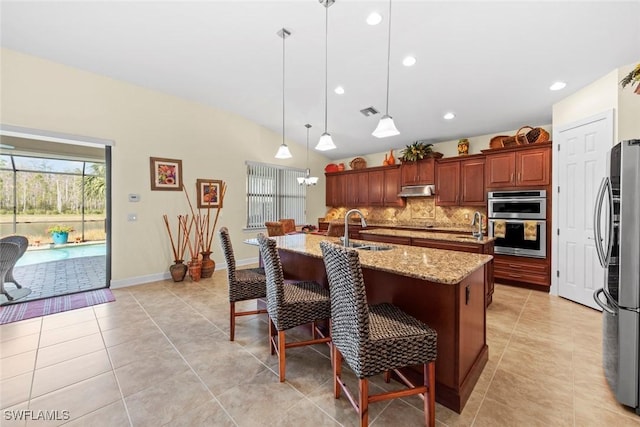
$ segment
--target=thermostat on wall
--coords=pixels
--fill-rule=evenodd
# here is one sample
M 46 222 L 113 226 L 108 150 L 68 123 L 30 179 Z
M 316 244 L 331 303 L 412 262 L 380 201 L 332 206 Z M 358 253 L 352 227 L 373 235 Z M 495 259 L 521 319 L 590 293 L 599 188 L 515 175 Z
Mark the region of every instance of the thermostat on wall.
M 133 194 L 133 193 L 128 195 L 128 198 L 130 202 L 139 202 L 140 200 L 140 195 L 138 194 Z

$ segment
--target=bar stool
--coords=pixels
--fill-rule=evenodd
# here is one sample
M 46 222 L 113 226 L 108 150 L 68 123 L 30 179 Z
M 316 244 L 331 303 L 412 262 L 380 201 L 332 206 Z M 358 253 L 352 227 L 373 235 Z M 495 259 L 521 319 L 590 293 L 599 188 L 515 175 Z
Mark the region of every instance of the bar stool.
M 316 320 L 329 319 L 331 310 L 329 291 L 314 281 L 285 282 L 280 258 L 276 248 L 276 242 L 261 233 L 257 236 L 264 265 L 267 281 L 267 308 L 269 316 L 269 337 L 271 354 L 278 353 L 280 383 L 285 381 L 286 349 L 289 348 L 330 342 L 331 338 L 325 335 L 317 328 Z M 312 339 L 286 343 L 285 331 L 292 328 L 311 323 L 312 325 Z
M 280 219 L 279 221 L 282 225 L 284 234 L 295 233 L 297 232 L 295 224 L 295 219 Z
M 227 227 L 221 227 L 219 231 L 221 245 L 225 258 L 227 266 L 228 286 L 230 310 L 230 341 L 234 341 L 235 331 L 235 317 L 265 313 L 267 309 L 260 309 L 248 311 L 235 311 L 235 302 L 262 298 L 266 298 L 266 278 L 263 268 L 256 268 L 236 270 L 236 263 L 231 241 Z
M 424 400 L 425 424 L 431 427 L 435 425 L 435 361 L 437 353 L 437 334 L 433 329 L 389 303 L 368 306 L 363 276 L 358 252 L 323 240 L 320 244 L 329 282 L 331 298 L 334 394 L 337 400 L 343 390 L 360 417 L 360 426 L 368 426 L 368 404 L 379 401 L 419 394 Z M 388 383 L 392 369 L 408 388 L 371 395 L 368 394 L 368 377 L 382 373 Z M 341 377 L 342 357 L 359 379 L 359 397 L 355 400 Z M 423 365 L 423 385 L 414 385 L 397 369 L 415 365 Z

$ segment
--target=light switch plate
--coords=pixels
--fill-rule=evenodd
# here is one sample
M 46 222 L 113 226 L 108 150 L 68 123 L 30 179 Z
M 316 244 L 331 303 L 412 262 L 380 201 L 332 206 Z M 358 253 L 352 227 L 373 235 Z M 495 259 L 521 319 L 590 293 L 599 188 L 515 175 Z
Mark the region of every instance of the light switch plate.
M 129 203 L 130 202 L 139 202 L 140 200 L 140 196 L 139 194 L 131 193 L 128 196 Z
M 127 220 L 130 221 L 137 221 L 137 214 L 135 213 L 129 213 L 127 216 Z

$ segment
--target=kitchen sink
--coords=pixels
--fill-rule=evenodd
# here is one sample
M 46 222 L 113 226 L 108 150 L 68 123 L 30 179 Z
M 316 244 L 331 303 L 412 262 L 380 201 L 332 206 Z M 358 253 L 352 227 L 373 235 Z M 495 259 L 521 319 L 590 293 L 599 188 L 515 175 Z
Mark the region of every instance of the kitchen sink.
M 364 245 L 357 248 L 356 249 L 371 251 L 384 251 L 389 250 L 394 248 L 391 246 L 370 245 Z

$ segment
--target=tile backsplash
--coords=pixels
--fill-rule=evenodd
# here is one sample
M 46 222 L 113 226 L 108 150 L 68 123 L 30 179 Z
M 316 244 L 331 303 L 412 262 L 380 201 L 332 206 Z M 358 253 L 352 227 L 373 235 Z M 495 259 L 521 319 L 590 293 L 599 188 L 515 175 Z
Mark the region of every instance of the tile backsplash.
M 374 223 L 388 223 L 400 225 L 414 225 L 419 226 L 430 225 L 434 225 L 446 227 L 452 227 L 469 226 L 475 212 L 478 211 L 485 216 L 487 212 L 486 207 L 481 207 L 469 206 L 471 207 L 459 206 L 443 207 L 435 205 L 435 198 L 418 197 L 416 198 L 407 198 L 405 207 L 368 207 L 358 208 L 365 214 L 367 221 Z M 334 220 L 343 219 L 345 214 L 350 209 L 343 207 L 329 209 L 325 215 L 325 220 Z

